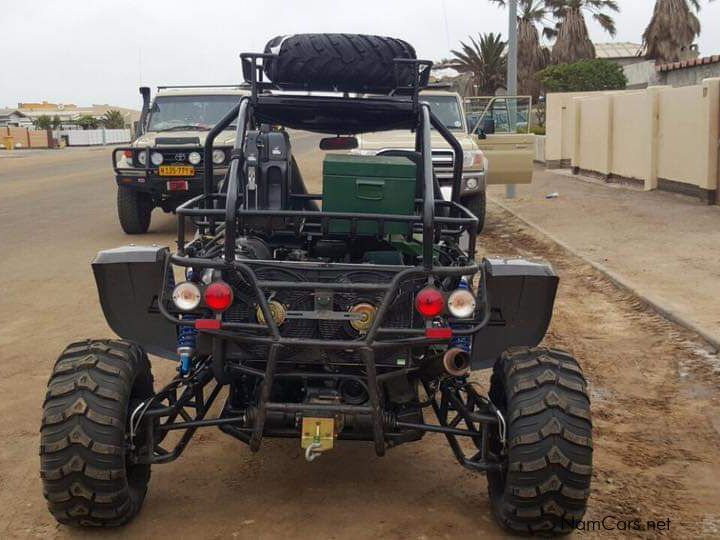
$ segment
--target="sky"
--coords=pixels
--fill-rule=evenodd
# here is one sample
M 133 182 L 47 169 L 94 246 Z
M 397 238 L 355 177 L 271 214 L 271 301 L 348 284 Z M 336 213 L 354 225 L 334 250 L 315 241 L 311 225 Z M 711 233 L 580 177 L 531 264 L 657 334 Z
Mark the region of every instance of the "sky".
M 310 32 L 369 33 L 403 38 L 415 46 L 419 57 L 435 60 L 450 56 L 449 51 L 470 35 L 488 32 L 500 32 L 507 36 L 507 11 L 484 0 L 72 0 L 27 0 L 23 2 L 0 0 L 0 106 L 16 106 L 18 102 L 50 101 L 81 105 L 102 104 L 140 108 L 139 85 L 155 86 L 165 84 L 226 84 L 242 82 L 239 52 L 262 50 L 266 42 L 275 35 Z M 651 16 L 655 0 L 618 0 L 622 11 L 616 17 L 618 32 L 614 39 L 603 32 L 597 24 L 588 20 L 591 37 L 595 42 L 622 41 L 640 42 L 642 33 Z M 698 41 L 702 55 L 720 54 L 720 2 L 703 1 L 701 16 L 704 31 Z

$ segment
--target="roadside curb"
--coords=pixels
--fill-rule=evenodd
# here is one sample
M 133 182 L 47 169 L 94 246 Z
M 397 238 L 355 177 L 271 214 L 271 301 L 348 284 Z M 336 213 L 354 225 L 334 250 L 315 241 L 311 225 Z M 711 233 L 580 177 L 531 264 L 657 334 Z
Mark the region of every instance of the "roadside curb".
M 491 202 L 512 215 L 525 224 L 548 238 L 563 249 L 591 266 L 602 274 L 617 287 L 637 297 L 662 317 L 689 330 L 697 335 L 714 349 L 715 353 L 720 352 L 720 337 L 672 310 L 663 306 L 660 302 L 640 292 L 617 273 L 581 254 L 565 242 L 535 223 L 521 216 L 515 211 L 495 198 L 487 197 Z

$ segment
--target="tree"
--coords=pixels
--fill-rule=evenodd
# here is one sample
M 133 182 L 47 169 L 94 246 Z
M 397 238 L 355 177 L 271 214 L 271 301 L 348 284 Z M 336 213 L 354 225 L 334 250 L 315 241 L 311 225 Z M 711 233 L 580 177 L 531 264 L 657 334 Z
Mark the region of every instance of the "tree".
M 34 127 L 39 130 L 46 130 L 52 128 L 52 120 L 50 116 L 46 115 L 40 115 L 34 122 Z
M 585 12 L 591 15 L 611 37 L 616 35 L 616 28 L 614 20 L 606 11 L 620 12 L 617 0 L 546 0 L 546 4 L 553 12 L 554 17 L 559 20 L 555 31 L 556 41 L 552 51 L 552 62 L 556 64 L 571 63 L 584 59 L 594 59 L 596 55 L 595 47 L 589 37 L 585 17 Z
M 700 9 L 700 0 L 656 0 L 653 16 L 643 35 L 643 42 L 646 52 L 646 57 L 662 63 L 681 61 L 684 57 L 683 53 L 689 50 L 695 39 L 700 34 L 701 24 L 696 14 Z
M 519 11 L 518 16 L 518 93 L 524 95 L 530 95 L 537 99 L 541 90 L 537 73 L 548 65 L 548 51 L 546 47 L 541 46 L 538 26 L 543 25 L 543 33 L 547 35 L 552 30 L 547 25 L 550 21 L 550 12 L 544 0 L 518 0 Z M 508 0 L 489 0 L 493 3 L 505 7 Z
M 502 39 L 502 34 L 489 33 L 480 36 L 479 44 L 473 37 L 469 37 L 471 45 L 461 42 L 462 52 L 454 50 L 450 51 L 461 62 L 461 70 L 473 73 L 473 83 L 480 94 L 489 95 L 494 95 L 497 89 L 505 85 L 507 67 L 505 51 L 506 43 Z
M 61 128 L 62 124 L 62 122 L 60 116 L 56 114 L 56 115 L 53 116 L 51 124 L 53 129 L 57 130 Z
M 85 115 L 77 119 L 76 123 L 85 130 L 94 129 L 98 129 L 99 123 L 97 119 L 90 115 Z
M 104 115 L 101 120 L 104 127 L 108 129 L 121 129 L 125 128 L 125 118 L 119 110 L 111 109 L 106 111 Z
M 566 64 L 551 66 L 540 72 L 539 76 L 546 89 L 551 92 L 577 92 L 611 90 L 624 90 L 628 82 L 621 65 L 602 59 L 594 59 L 592 60 L 584 60 L 571 64 Z

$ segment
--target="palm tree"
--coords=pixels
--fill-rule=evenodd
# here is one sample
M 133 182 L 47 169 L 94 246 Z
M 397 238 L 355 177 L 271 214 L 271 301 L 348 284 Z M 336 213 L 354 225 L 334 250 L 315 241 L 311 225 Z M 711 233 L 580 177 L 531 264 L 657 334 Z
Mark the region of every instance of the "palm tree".
M 547 59 L 548 53 L 547 48 L 541 46 L 538 25 L 543 25 L 543 34 L 548 35 L 552 30 L 545 24 L 550 22 L 549 18 L 550 12 L 544 0 L 518 0 L 519 13 L 518 14 L 518 92 L 523 95 L 531 95 L 536 99 L 540 93 L 540 84 L 536 74 L 547 66 Z M 489 0 L 493 3 L 506 7 L 507 0 Z
M 35 128 L 39 130 L 46 130 L 52 128 L 52 117 L 43 114 L 36 118 L 33 123 Z
M 646 52 L 646 57 L 661 63 L 678 61 L 683 59 L 683 53 L 687 51 L 701 31 L 701 24 L 696 14 L 700 9 L 700 0 L 656 0 L 653 16 L 643 35 L 643 42 Z
M 546 4 L 553 11 L 553 15 L 559 20 L 556 30 L 556 41 L 552 51 L 552 60 L 553 64 L 572 63 L 585 59 L 594 59 L 596 55 L 595 47 L 589 37 L 585 17 L 585 12 L 591 15 L 611 37 L 616 35 L 616 28 L 614 20 L 606 11 L 620 12 L 617 0 L 546 0 Z
M 125 126 L 125 118 L 119 110 L 111 109 L 106 111 L 104 115 L 101 120 L 104 127 L 108 129 L 123 129 Z
M 471 72 L 473 76 L 473 81 L 476 88 L 476 94 L 489 95 L 494 95 L 497 89 L 505 85 L 507 67 L 505 51 L 506 42 L 502 40 L 502 34 L 489 33 L 480 36 L 479 44 L 473 37 L 469 37 L 471 45 L 460 42 L 462 52 L 454 50 L 450 51 L 460 62 L 462 71 Z

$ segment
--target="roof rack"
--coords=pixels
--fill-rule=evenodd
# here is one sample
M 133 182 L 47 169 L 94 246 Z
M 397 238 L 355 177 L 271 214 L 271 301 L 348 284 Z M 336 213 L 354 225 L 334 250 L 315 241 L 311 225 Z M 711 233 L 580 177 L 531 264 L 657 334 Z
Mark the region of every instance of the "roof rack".
M 314 92 L 335 92 L 347 94 L 377 94 L 390 96 L 397 95 L 408 95 L 412 97 L 416 109 L 419 102 L 419 92 L 428 86 L 430 74 L 433 62 L 428 60 L 398 58 L 394 59 L 396 85 L 392 88 L 380 87 L 356 87 L 339 85 L 330 87 L 317 85 L 313 85 L 311 80 L 301 84 L 283 84 L 279 85 L 265 79 L 265 63 L 278 58 L 278 54 L 260 53 L 241 53 L 241 58 L 244 78 L 250 88 L 252 101 L 256 104 L 258 94 L 269 90 Z M 412 85 L 400 85 L 400 71 L 404 66 L 407 70 L 408 65 L 415 70 Z

